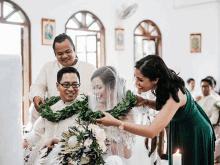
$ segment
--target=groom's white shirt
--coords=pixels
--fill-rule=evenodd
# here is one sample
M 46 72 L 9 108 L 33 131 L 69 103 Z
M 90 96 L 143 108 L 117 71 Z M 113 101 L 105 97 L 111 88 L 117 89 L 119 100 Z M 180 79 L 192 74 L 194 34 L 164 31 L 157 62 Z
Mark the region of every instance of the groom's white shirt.
M 39 96 L 43 98 L 47 93 L 48 98 L 52 96 L 60 96 L 59 92 L 56 87 L 57 77 L 57 72 L 63 67 L 57 60 L 50 62 L 49 62 L 44 65 L 41 69 L 35 81 L 31 86 L 29 96 L 31 102 L 35 96 Z M 93 65 L 86 62 L 80 61 L 79 61 L 72 67 L 76 68 L 80 75 L 80 80 L 81 84 L 79 94 L 86 93 L 90 92 L 91 77 L 93 73 L 96 69 Z M 35 110 L 33 103 L 29 109 L 29 121 L 26 127 L 25 131 L 29 131 L 31 130 L 33 125 L 38 118 L 39 117 L 39 113 Z
M 52 138 L 56 138 L 60 139 L 61 137 L 62 132 L 66 131 L 68 130 L 68 126 L 72 126 L 73 124 L 77 124 L 76 120 L 75 120 L 77 117 L 77 115 L 73 115 L 73 116 L 61 121 L 57 122 L 51 122 L 46 119 L 45 119 L 40 116 L 35 123 L 32 131 L 31 132 L 31 133 L 25 135 L 24 138 L 25 139 L 26 139 L 30 147 L 31 146 L 36 145 L 42 138 L 42 142 L 40 143 L 45 143 L 48 139 Z M 54 104 L 55 105 L 51 106 L 51 110 L 54 112 L 58 111 L 56 110 L 61 110 L 67 106 L 69 106 L 74 102 L 67 102 L 65 103 L 61 100 Z

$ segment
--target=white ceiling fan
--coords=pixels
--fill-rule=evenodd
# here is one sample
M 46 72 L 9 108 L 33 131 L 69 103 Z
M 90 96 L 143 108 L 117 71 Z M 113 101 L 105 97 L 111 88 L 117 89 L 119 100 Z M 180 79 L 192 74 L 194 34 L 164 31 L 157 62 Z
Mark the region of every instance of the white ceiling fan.
M 117 9 L 117 15 L 119 19 L 125 19 L 129 17 L 134 14 L 137 9 L 137 6 L 139 5 L 135 4 L 132 5 L 128 7 L 127 8 L 125 4 L 123 4 L 122 7 L 122 9 L 120 10 Z

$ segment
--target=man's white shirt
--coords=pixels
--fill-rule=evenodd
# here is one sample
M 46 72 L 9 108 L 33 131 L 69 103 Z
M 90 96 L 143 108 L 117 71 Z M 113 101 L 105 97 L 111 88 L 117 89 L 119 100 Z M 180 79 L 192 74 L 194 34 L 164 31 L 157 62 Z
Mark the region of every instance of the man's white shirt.
M 34 83 L 31 85 L 30 90 L 29 97 L 32 102 L 35 96 L 41 96 L 43 99 L 47 91 L 47 96 L 48 98 L 52 96 L 59 96 L 59 90 L 58 92 L 56 87 L 57 77 L 57 73 L 61 68 L 62 70 L 62 66 L 57 60 L 50 62 L 49 62 L 44 65 L 41 69 Z M 93 73 L 96 69 L 93 65 L 86 62 L 80 61 L 79 61 L 72 67 L 76 68 L 80 75 L 80 79 L 81 85 L 80 89 L 79 94 L 86 93 L 87 93 L 90 91 L 90 87 L 91 81 L 90 79 Z
M 220 101 L 220 97 L 218 93 L 217 93 L 213 90 L 211 90 L 211 93 L 213 96 L 214 97 L 219 101 Z
M 204 97 L 203 95 L 202 98 L 202 99 L 198 101 L 198 103 L 203 109 L 206 113 L 210 120 L 212 124 L 216 124 L 218 120 L 219 116 L 219 110 L 213 105 L 219 101 L 211 94 L 209 95 Z
M 24 136 L 24 139 L 26 139 L 30 147 L 31 146 L 35 145 L 41 140 L 42 140 L 40 144 L 42 144 L 42 145 L 48 140 L 52 138 L 55 138 L 60 139 L 63 132 L 68 130 L 68 126 L 72 126 L 73 124 L 77 124 L 76 120 L 75 120 L 77 117 L 77 115 L 73 115 L 73 116 L 61 121 L 57 122 L 51 122 L 46 119 L 45 119 L 40 116 L 34 124 L 33 130 L 29 133 Z M 70 106 L 73 102 L 74 101 L 66 103 L 65 103 L 61 100 L 55 104 L 51 106 L 51 110 L 54 112 L 58 111 L 56 110 L 61 110 L 67 106 Z

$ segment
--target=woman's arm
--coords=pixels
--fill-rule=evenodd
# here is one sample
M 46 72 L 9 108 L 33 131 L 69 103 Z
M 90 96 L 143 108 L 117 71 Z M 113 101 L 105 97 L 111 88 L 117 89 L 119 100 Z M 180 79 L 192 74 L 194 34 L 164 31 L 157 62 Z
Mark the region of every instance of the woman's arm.
M 157 116 L 156 116 L 151 125 L 148 126 L 144 125 L 138 125 L 133 123 L 125 122 L 124 125 L 124 129 L 129 132 L 142 136 L 153 139 L 156 135 L 160 133 L 169 123 L 173 117 L 176 112 L 178 108 L 185 104 L 187 99 L 186 98 L 186 94 L 184 97 L 180 96 L 179 95 L 180 101 L 179 103 L 175 102 L 171 96 L 170 97 Z M 122 124 L 122 121 L 116 119 L 109 114 L 108 113 L 104 113 L 106 117 L 99 119 L 96 120 L 98 121 L 96 122 L 101 123 L 106 126 L 117 126 L 117 127 Z M 181 95 L 183 95 L 182 92 Z
M 142 97 L 138 96 L 137 97 L 137 104 L 138 108 L 140 106 L 147 106 L 155 110 L 156 110 L 156 101 L 154 100 L 143 99 Z

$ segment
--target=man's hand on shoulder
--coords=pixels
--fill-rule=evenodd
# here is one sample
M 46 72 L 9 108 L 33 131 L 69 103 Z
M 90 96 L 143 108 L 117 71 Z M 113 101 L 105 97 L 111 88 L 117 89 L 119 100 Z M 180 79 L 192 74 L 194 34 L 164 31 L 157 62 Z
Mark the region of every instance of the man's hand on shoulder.
M 202 99 L 202 96 L 197 96 L 196 98 L 196 102 L 197 102 Z
M 35 109 L 39 112 L 40 110 L 40 105 L 41 103 L 45 104 L 45 103 L 44 99 L 38 96 L 35 96 L 33 102 L 34 100 L 34 105 Z

